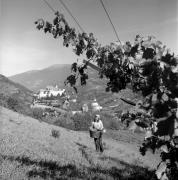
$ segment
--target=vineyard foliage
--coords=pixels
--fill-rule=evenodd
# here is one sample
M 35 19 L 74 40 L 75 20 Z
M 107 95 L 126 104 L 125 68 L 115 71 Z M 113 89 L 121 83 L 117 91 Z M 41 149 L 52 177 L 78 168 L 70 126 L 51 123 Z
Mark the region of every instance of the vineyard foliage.
M 128 41 L 122 45 L 115 42 L 105 46 L 102 46 L 94 36 L 93 33 L 78 33 L 75 29 L 70 27 L 63 15 L 56 11 L 53 22 L 48 22 L 40 19 L 35 22 L 37 28 L 44 31 L 46 33 L 50 33 L 53 37 L 62 39 L 64 47 L 71 47 L 75 54 L 81 57 L 85 57 L 85 63 L 78 63 L 78 61 L 72 64 L 71 69 L 71 74 L 66 79 L 65 84 L 70 84 L 75 90 L 77 93 L 76 83 L 79 79 L 82 85 L 86 85 L 88 77 L 87 71 L 88 62 L 91 62 L 95 64 L 99 67 L 99 74 L 100 78 L 104 77 L 108 80 L 106 88 L 106 91 L 117 92 L 127 87 L 127 85 L 131 86 L 134 92 L 141 91 L 145 99 L 142 104 L 146 112 L 149 112 L 150 117 L 148 126 L 152 128 L 153 122 L 158 121 L 162 118 L 168 117 L 162 122 L 166 130 L 162 134 L 158 133 L 160 129 L 159 129 L 155 132 L 148 138 L 146 140 L 140 150 L 143 156 L 148 148 L 150 148 L 154 150 L 166 146 L 166 150 L 161 155 L 164 166 L 166 170 L 160 170 L 159 167 L 156 173 L 159 180 L 164 173 L 170 179 L 174 179 L 178 174 L 178 154 L 177 141 L 176 139 L 178 135 L 175 125 L 178 117 L 178 112 L 176 112 L 177 107 L 178 89 L 178 58 L 164 45 L 153 36 L 143 37 L 139 35 L 136 36 L 133 43 Z M 160 137 L 164 135 L 169 135 L 169 140 L 164 140 Z M 173 125 L 174 127 L 171 132 L 170 128 Z

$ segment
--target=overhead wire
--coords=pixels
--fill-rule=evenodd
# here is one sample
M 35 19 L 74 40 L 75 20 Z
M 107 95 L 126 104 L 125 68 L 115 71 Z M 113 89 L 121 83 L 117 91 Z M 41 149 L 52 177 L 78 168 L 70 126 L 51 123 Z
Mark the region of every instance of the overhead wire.
M 73 19 L 78 26 L 82 32 L 85 32 L 81 25 L 80 25 L 78 21 L 74 16 L 67 6 L 62 0 L 58 0 L 63 6 Z
M 115 34 L 117 38 L 117 39 L 121 45 L 122 45 L 121 41 L 119 37 L 115 27 L 112 21 L 106 8 L 102 0 L 100 0 L 100 2 L 109 20 L 111 24 Z
M 56 13 L 56 10 L 45 0 L 43 0 L 46 5 L 55 13 Z
M 64 7 L 73 19 L 76 23 L 82 32 L 85 32 L 83 28 L 81 26 L 77 20 L 73 15 L 69 9 L 66 5 L 62 0 L 59 0 L 59 1 Z M 55 13 L 56 13 L 56 10 L 49 4 L 51 3 L 49 3 L 45 0 L 43 0 L 46 5 Z

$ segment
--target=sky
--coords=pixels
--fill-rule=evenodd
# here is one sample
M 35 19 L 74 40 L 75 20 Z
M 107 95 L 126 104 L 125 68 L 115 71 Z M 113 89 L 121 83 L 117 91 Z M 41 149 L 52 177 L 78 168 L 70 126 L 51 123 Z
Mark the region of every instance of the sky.
M 34 23 L 37 19 L 42 18 L 49 21 L 53 21 L 54 14 L 50 8 L 44 3 L 44 0 L 0 0 L 0 74 L 7 76 L 13 75 L 32 70 L 42 69 L 55 64 L 70 64 L 75 61 L 78 57 L 74 54 L 70 48 L 63 47 L 61 39 L 53 39 L 50 35 L 37 30 Z M 178 54 L 178 0 L 103 0 L 104 3 L 116 28 L 118 35 L 122 42 L 128 41 L 132 42 L 137 34 L 144 36 L 150 35 L 154 35 L 157 39 L 161 41 L 176 54 Z M 87 33 L 93 32 L 95 36 L 102 45 L 105 45 L 117 40 L 112 28 L 104 11 L 99 0 L 63 0 L 72 13 L 76 17 L 80 24 Z M 70 25 L 80 31 L 80 30 L 73 20 L 58 0 L 47 0 L 56 11 L 62 12 Z

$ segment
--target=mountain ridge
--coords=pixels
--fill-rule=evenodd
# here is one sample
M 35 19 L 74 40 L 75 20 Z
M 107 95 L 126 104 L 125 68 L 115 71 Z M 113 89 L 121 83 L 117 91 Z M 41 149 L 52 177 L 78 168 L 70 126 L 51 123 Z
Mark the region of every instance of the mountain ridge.
M 42 88 L 44 88 L 48 85 L 53 85 L 57 84 L 60 88 L 64 87 L 64 80 L 66 79 L 70 72 L 70 64 L 55 64 L 53 65 L 40 70 L 34 70 L 30 71 L 31 73 L 26 72 L 14 75 L 9 77 L 12 81 L 19 83 L 23 85 L 29 89 L 33 91 L 37 91 Z
M 24 73 L 17 74 L 9 77 L 12 81 L 19 83 L 31 90 L 36 92 L 37 91 L 40 89 L 42 89 L 49 85 L 57 85 L 61 88 L 64 88 L 64 82 L 71 72 L 71 65 L 69 64 L 55 64 L 53 65 L 48 67 L 40 70 L 34 70 L 30 71 L 30 74 L 28 71 Z M 89 78 L 87 82 L 88 82 L 86 86 L 90 89 L 91 88 L 92 89 L 99 86 L 101 87 L 101 85 L 103 90 L 104 88 L 104 84 L 101 79 L 98 78 L 98 72 L 89 67 L 88 68 L 88 72 Z M 79 88 L 79 83 L 77 83 L 77 84 Z

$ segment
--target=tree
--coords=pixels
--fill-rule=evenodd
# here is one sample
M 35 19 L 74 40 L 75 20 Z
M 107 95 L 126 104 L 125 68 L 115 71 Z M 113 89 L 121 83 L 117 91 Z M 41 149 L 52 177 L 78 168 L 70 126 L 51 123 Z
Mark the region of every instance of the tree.
M 142 103 L 147 105 L 146 110 L 150 112 L 151 116 L 149 126 L 151 126 L 153 119 L 161 118 L 172 109 L 178 108 L 175 100 L 178 96 L 178 58 L 172 53 L 159 41 L 153 36 L 143 37 L 137 35 L 132 45 L 128 40 L 124 45 L 119 45 L 115 43 L 111 43 L 110 45 L 102 46 L 98 42 L 92 33 L 88 34 L 84 33 L 77 33 L 75 29 L 70 27 L 63 15 L 57 12 L 52 23 L 40 19 L 35 22 L 38 29 L 44 30 L 45 33 L 50 33 L 55 38 L 61 38 L 63 41 L 63 45 L 67 47 L 71 47 L 76 55 L 86 55 L 86 60 L 84 64 L 73 63 L 71 67 L 71 74 L 66 78 L 65 84 L 70 84 L 75 90 L 77 93 L 76 84 L 77 80 L 80 80 L 81 85 L 85 85 L 87 81 L 88 77 L 86 70 L 89 62 L 94 62 L 97 64 L 99 71 L 100 78 L 106 77 L 108 80 L 106 91 L 118 92 L 130 85 L 135 92 L 141 91 L 148 101 Z M 178 159 L 173 156 L 178 154 L 178 149 L 172 140 L 173 138 L 173 133 L 168 141 L 160 139 L 159 134 L 155 134 L 150 138 L 148 143 L 144 142 L 141 151 L 142 152 L 148 148 L 156 149 L 162 147 L 163 145 L 167 147 L 166 155 L 162 156 L 162 161 L 169 160 L 169 164 L 165 164 L 170 173 L 168 175 L 171 180 L 178 172 L 178 166 L 177 168 Z

